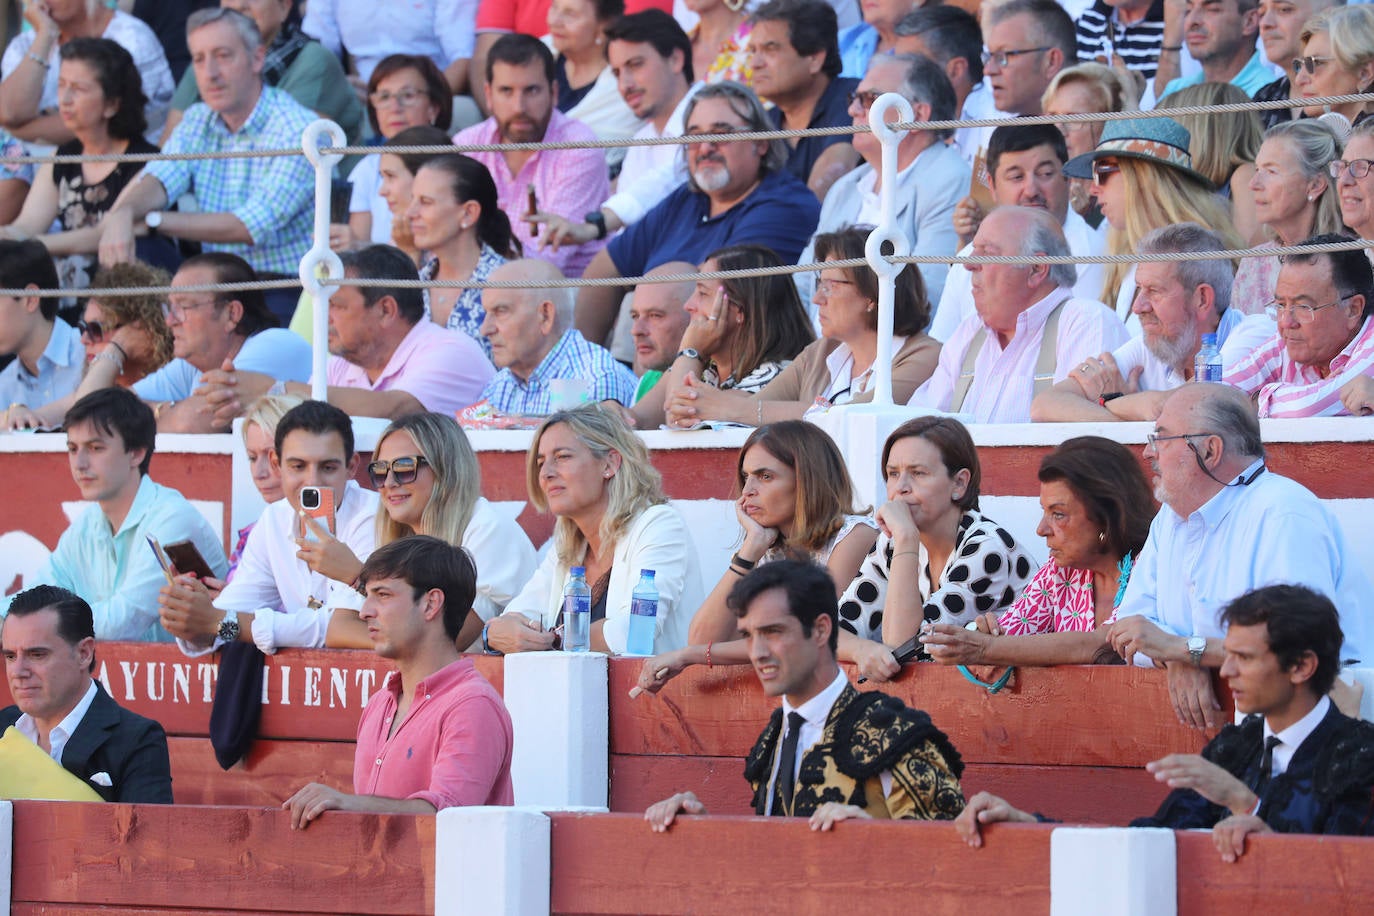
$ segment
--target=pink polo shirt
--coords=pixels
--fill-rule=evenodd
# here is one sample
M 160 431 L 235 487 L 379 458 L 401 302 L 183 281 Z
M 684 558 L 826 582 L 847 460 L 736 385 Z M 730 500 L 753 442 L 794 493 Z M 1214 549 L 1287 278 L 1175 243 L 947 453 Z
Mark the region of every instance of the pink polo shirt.
M 438 809 L 459 806 L 514 804 L 510 772 L 513 738 L 512 722 L 501 698 L 466 657 L 453 662 L 418 683 L 412 705 L 396 733 L 388 737 L 401 692 L 400 674 L 393 674 L 367 704 L 359 723 L 354 772 L 354 793 L 401 799 L 423 799 Z
M 495 374 L 494 368 L 479 345 L 465 333 L 446 329 L 425 318 L 417 323 L 401 342 L 375 381 L 371 380 L 363 368 L 336 356 L 330 356 L 327 366 L 327 385 L 376 391 L 403 390 L 418 399 L 426 410 L 450 415 L 480 399 L 484 387 Z

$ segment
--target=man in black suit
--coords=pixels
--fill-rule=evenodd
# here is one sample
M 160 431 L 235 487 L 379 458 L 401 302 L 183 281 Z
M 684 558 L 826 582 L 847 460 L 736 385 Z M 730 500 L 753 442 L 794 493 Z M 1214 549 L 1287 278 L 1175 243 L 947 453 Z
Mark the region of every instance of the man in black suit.
M 91 605 L 67 589 L 42 584 L 15 596 L 1 630 L 7 682 L 17 705 L 0 710 L 0 733 L 12 725 L 70 772 L 90 786 L 106 801 L 137 803 L 169 803 L 173 802 L 167 742 L 163 728 L 156 722 L 123 710 L 92 677 L 96 646 Z
M 1240 725 L 1227 725 L 1198 755 L 1174 754 L 1146 765 L 1150 773 L 1173 789 L 1154 816 L 1133 820 L 1132 826 L 1184 829 L 1212 828 L 1214 842 L 1224 861 L 1233 862 L 1244 853 L 1246 836 L 1271 832 L 1374 836 L 1374 724 L 1342 714 L 1328 696 L 1339 671 L 1343 637 L 1336 608 L 1326 596 L 1300 585 L 1272 585 L 1253 590 L 1232 601 L 1221 613 L 1226 658 L 1219 673 L 1229 684 L 1237 710 L 1248 715 Z M 994 822 L 1045 820 L 1040 816 L 1020 811 L 985 791 L 974 796 L 954 823 L 969 845 L 982 846 L 981 826 Z

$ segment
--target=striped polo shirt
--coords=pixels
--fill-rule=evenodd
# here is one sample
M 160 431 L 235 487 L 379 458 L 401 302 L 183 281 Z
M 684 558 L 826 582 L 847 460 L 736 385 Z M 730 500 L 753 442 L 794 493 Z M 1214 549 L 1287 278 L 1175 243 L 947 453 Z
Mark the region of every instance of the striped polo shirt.
M 1120 55 L 1128 68 L 1140 72 L 1149 80 L 1155 77 L 1164 31 L 1164 0 L 1154 0 L 1145 18 L 1135 23 L 1125 24 L 1115 20 L 1115 10 L 1103 0 L 1096 0 L 1077 20 L 1077 47 L 1080 60 L 1091 61 L 1098 59 L 1110 64 L 1113 54 Z

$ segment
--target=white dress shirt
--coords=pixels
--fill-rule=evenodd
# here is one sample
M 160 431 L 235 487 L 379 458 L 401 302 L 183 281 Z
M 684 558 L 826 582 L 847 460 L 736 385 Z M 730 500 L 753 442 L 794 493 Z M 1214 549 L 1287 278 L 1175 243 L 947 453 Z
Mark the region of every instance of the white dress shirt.
M 1289 727 L 1277 733 L 1273 732 L 1267 719 L 1263 723 L 1263 736 L 1266 741 L 1272 736 L 1278 737 L 1279 743 L 1272 750 L 1270 775 L 1271 779 L 1285 772 L 1296 751 L 1322 721 L 1331 706 L 1331 702 L 1327 696 L 1322 696 L 1311 711 Z
M 687 178 L 686 162 L 680 146 L 672 144 L 627 147 L 615 192 L 601 206 L 614 212 L 626 226 L 637 222 Z M 684 130 L 685 112 L 696 91 L 704 84 L 698 81 L 690 87 L 670 116 L 661 133 L 650 120 L 633 134 L 633 139 L 680 137 Z M 575 220 L 583 214 L 564 214 Z
M 974 363 L 974 378 L 961 407 L 952 404 L 967 350 L 980 330 L 987 327 L 977 314 L 961 323 L 941 351 L 935 372 L 913 395 L 908 404 L 943 411 L 955 410 L 972 415 L 978 423 L 1029 422 L 1031 402 L 1035 391 L 1035 373 L 1047 320 L 1056 306 L 1063 304 L 1057 331 L 1054 383 L 1067 379 L 1069 372 L 1086 358 L 1114 349 L 1126 340 L 1126 331 L 1113 313 L 1099 302 L 1071 297 L 1071 291 L 1060 286 L 1017 316 L 1015 336 L 1003 348 L 996 333 L 989 329 Z
M 264 653 L 273 654 L 279 646 L 321 646 L 333 608 L 361 608 L 362 598 L 348 583 L 339 583 L 311 570 L 297 555 L 298 514 L 288 501 L 283 499 L 266 507 L 250 534 L 232 580 L 214 601 L 216 608 L 231 612 L 253 612 L 253 639 Z M 336 509 L 336 536 L 362 561 L 372 552 L 375 542 L 375 519 L 379 496 L 349 479 Z M 193 657 L 205 654 L 220 644 L 217 638 L 209 650 L 178 639 L 182 652 Z
M 62 721 L 49 732 L 49 757 L 61 765 L 63 752 L 66 744 L 85 716 L 97 694 L 96 682 L 92 678 L 83 697 Z M 40 744 L 36 723 L 29 714 L 24 713 L 16 720 L 14 727 L 36 745 Z

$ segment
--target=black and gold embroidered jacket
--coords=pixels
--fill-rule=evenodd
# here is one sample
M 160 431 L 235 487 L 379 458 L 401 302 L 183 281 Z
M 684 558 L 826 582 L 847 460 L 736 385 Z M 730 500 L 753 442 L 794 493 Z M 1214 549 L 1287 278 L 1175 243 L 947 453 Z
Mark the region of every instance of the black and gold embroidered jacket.
M 959 780 L 964 765 L 958 752 L 925 712 L 909 708 L 901 701 L 878 691 L 859 693 L 847 684 L 831 709 L 820 740 L 803 755 L 790 815 L 807 817 L 822 804 L 830 801 L 859 806 L 874 818 L 942 820 L 955 818 L 965 804 Z M 765 814 L 769 783 L 782 723 L 782 708 L 776 709 L 746 761 L 745 775 L 754 788 L 755 813 Z M 887 770 L 892 776 L 891 792 L 884 794 L 880 775 Z

